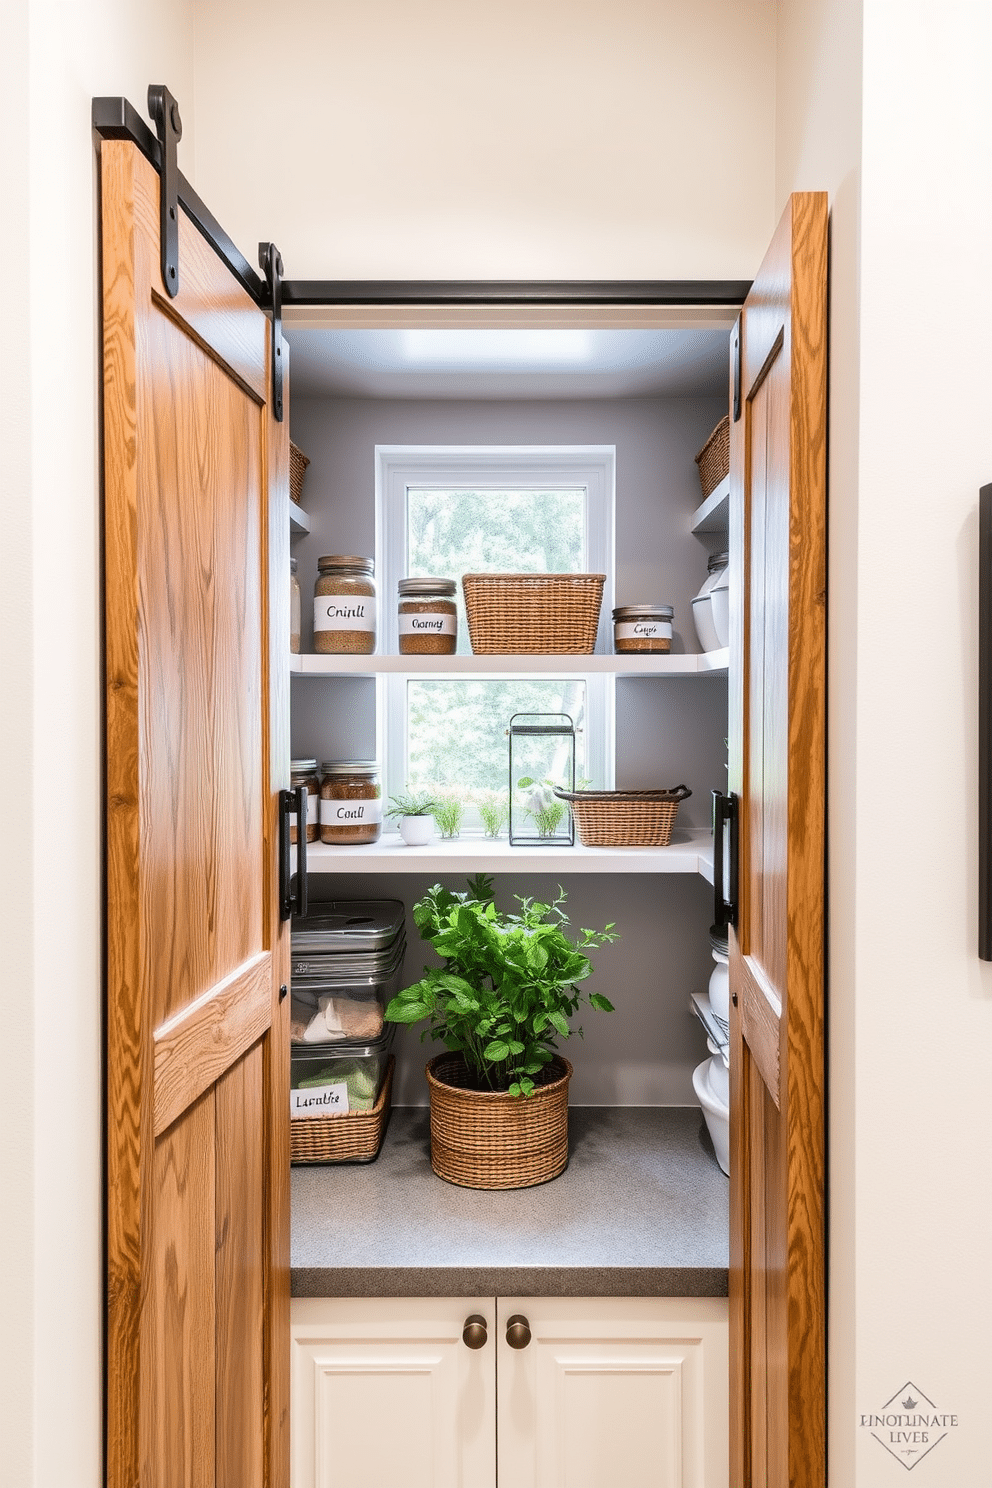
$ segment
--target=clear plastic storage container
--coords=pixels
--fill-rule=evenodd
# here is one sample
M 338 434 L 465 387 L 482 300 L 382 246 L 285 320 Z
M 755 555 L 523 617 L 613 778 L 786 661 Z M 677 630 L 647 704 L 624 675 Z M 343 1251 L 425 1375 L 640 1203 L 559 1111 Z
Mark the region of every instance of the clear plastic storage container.
M 374 1040 L 348 1040 L 333 1046 L 293 1046 L 291 1054 L 291 1119 L 295 1121 L 370 1112 L 376 1104 L 386 1075 L 395 1028 L 388 1024 L 382 1035 Z

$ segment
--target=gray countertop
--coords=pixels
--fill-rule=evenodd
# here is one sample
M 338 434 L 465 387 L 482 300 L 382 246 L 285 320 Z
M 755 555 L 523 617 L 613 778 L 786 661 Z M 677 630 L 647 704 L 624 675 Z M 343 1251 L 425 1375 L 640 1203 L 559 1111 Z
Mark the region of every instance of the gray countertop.
M 429 1111 L 425 1108 L 394 1108 L 380 1158 L 368 1165 L 294 1167 L 292 1174 L 292 1293 L 299 1297 L 432 1296 L 726 1296 L 728 1273 L 728 1181 L 717 1166 L 699 1108 L 571 1108 L 568 1169 L 552 1183 L 525 1190 L 493 1192 L 457 1188 L 435 1177 L 429 1161 Z

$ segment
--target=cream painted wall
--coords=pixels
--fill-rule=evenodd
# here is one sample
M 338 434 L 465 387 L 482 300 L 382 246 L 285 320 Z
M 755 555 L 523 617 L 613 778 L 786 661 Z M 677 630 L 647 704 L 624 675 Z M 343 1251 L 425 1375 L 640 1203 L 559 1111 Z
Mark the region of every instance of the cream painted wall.
M 279 243 L 290 278 L 749 278 L 771 233 L 774 189 L 774 0 L 623 0 L 482 0 L 432 0 L 428 6 L 401 0 L 287 0 L 275 10 L 258 0 L 208 0 L 197 7 L 198 188 L 246 253 L 263 237 Z
M 830 1482 L 876 1488 L 903 1481 L 904 1469 L 858 1421 L 876 1411 L 908 1380 L 959 1423 L 914 1472 L 914 1483 L 972 1488 L 989 1482 L 986 1430 L 992 1302 L 986 1282 L 992 1237 L 992 1091 L 983 1064 L 992 1029 L 992 969 L 977 961 L 976 780 L 977 489 L 992 476 L 988 431 L 992 377 L 987 350 L 992 332 L 988 245 L 992 235 L 992 121 L 981 103 L 992 42 L 992 12 L 982 0 L 957 0 L 938 9 L 923 0 L 782 0 L 779 29 L 778 189 L 780 203 L 791 186 L 826 186 L 832 197 L 830 631 L 830 1139 Z M 912 810 L 924 782 L 939 782 L 931 810 Z
M 0 179 L 11 232 L 7 269 L 15 289 L 7 310 L 2 404 L 5 496 L 0 554 L 4 695 L 0 736 L 0 774 L 4 780 L 0 938 L 4 962 L 4 1019 L 0 1050 L 3 1222 L 0 1226 L 0 1476 L 6 1488 L 96 1488 L 102 1481 L 101 932 L 98 325 L 96 175 L 89 119 L 91 95 L 124 93 L 140 106 L 149 81 L 166 80 L 186 99 L 184 157 L 192 141 L 192 0 L 164 9 L 141 0 L 89 0 L 68 6 L 55 0 L 9 0 L 4 9 L 3 81 L 4 139 Z

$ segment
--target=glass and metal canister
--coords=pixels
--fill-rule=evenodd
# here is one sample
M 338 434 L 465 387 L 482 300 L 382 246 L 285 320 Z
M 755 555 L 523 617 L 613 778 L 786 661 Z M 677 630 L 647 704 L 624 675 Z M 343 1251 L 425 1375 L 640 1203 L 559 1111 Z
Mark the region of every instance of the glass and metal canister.
M 355 556 L 329 555 L 318 559 L 318 573 L 314 593 L 314 651 L 323 654 L 372 654 L 376 649 L 377 626 L 376 586 L 374 579 L 374 560 Z
M 323 762 L 320 792 L 320 841 L 332 845 L 361 845 L 375 842 L 381 834 L 383 813 L 378 765 L 374 761 L 345 760 Z
M 454 580 L 425 577 L 401 579 L 398 584 L 398 641 L 400 654 L 450 655 L 455 653 L 457 644 L 457 612 L 454 597 L 457 588 Z
M 615 608 L 612 613 L 614 625 L 614 649 L 617 654 L 634 653 L 670 653 L 673 631 L 674 608 L 670 605 L 652 604 L 635 604 Z

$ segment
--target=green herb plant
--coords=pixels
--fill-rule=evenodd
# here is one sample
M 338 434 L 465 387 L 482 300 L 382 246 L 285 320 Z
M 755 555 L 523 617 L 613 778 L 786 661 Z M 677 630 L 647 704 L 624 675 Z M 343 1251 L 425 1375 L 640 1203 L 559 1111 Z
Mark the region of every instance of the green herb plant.
M 530 777 L 526 776 L 517 781 L 524 812 L 534 820 L 539 836 L 543 838 L 553 837 L 565 816 L 567 808 L 566 804 L 554 795 L 555 781 L 548 779 L 537 781 Z
M 437 794 L 434 800 L 433 811 L 434 818 L 442 839 L 452 839 L 459 836 L 465 809 L 465 802 L 462 792 L 450 788 Z
M 468 891 L 457 893 L 435 884 L 413 908 L 415 925 L 444 961 L 442 969 L 426 969 L 423 979 L 394 996 L 384 1014 L 388 1021 L 404 1024 L 428 1023 L 422 1037 L 431 1036 L 462 1055 L 476 1087 L 526 1097 L 534 1091 L 540 1071 L 553 1059 L 558 1039 L 567 1039 L 574 1031 L 569 1024 L 583 1002 L 600 1011 L 613 1011 L 613 1006 L 603 994 L 585 993 L 576 985 L 589 977 L 592 967 L 586 952 L 618 939 L 613 922 L 600 931 L 581 929 L 574 940 L 569 937 L 563 889 L 550 905 L 516 895 L 519 913 L 502 913 L 495 905 L 492 877 L 480 874 L 468 881 Z
M 424 816 L 434 814 L 436 807 L 435 799 L 431 792 L 408 787 L 406 792 L 390 797 L 390 804 L 385 813 L 386 817 L 397 819 L 408 816 Z
M 508 823 L 510 807 L 507 793 L 495 790 L 479 791 L 475 799 L 478 811 L 483 824 L 485 837 L 493 839 L 498 838 Z

